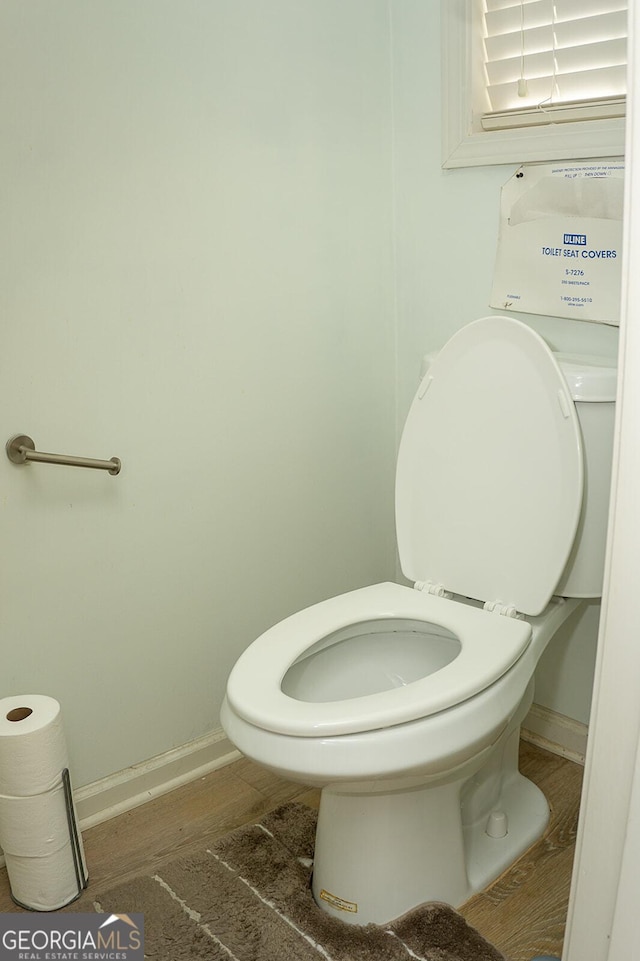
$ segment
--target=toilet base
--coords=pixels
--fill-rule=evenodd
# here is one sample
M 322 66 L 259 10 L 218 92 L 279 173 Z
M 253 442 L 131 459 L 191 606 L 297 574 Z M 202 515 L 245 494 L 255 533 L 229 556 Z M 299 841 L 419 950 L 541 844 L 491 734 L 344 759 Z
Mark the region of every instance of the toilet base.
M 506 785 L 500 800 L 500 810 L 506 813 L 508 822 L 508 834 L 503 838 L 490 837 L 486 830 L 487 821 L 464 829 L 467 870 L 471 892 L 475 893 L 482 890 L 504 872 L 534 843 L 542 836 L 549 822 L 549 807 L 545 796 L 535 784 L 520 774 Z
M 543 792 L 516 769 L 519 726 L 486 753 L 465 764 L 463 770 L 453 771 L 445 783 L 410 786 L 394 790 L 374 790 L 370 783 L 365 791 L 325 788 L 321 795 L 312 886 L 315 900 L 324 911 L 351 924 L 386 923 L 422 903 L 432 901 L 445 902 L 457 907 L 496 878 L 545 832 L 550 812 Z

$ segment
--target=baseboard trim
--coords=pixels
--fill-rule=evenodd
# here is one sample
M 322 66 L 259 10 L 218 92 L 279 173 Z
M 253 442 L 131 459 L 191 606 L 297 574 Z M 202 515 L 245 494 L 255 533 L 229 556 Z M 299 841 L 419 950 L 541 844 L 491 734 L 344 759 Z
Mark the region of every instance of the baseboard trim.
M 222 730 L 218 729 L 173 749 L 110 775 L 73 791 L 80 828 L 84 830 L 143 804 L 176 788 L 237 760 L 241 755 L 228 740 Z
M 522 724 L 521 733 L 522 739 L 548 751 L 584 765 L 587 743 L 588 727 L 584 724 L 540 705 L 534 703 Z

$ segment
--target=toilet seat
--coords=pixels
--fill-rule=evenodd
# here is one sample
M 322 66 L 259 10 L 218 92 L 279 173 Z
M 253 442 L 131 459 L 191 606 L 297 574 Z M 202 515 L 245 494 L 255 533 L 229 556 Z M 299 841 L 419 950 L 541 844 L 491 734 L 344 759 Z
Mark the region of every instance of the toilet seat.
M 402 724 L 447 710 L 491 686 L 522 656 L 532 635 L 528 622 L 499 612 L 539 614 L 546 608 L 567 561 L 577 529 L 583 494 L 583 459 L 581 435 L 575 407 L 565 379 L 546 343 L 530 327 L 509 317 L 487 317 L 463 327 L 448 341 L 425 376 L 407 417 L 399 451 L 396 484 L 396 515 L 399 555 L 404 576 L 428 590 L 416 590 L 387 582 L 326 600 L 287 618 L 258 638 L 237 661 L 226 688 L 229 704 L 242 719 L 266 731 L 301 737 L 320 737 L 360 733 Z M 462 643 L 460 653 L 442 668 L 399 688 L 332 701 L 301 701 L 283 692 L 281 684 L 288 669 L 319 642 L 347 626 L 388 619 L 411 619 L 450 631 Z M 486 608 L 442 595 L 448 592 L 485 603 Z
M 531 627 L 527 622 L 489 612 L 480 608 L 391 583 L 381 583 L 332 598 L 292 615 L 261 635 L 239 659 L 229 679 L 227 693 L 229 704 L 238 715 L 261 729 L 294 736 L 320 737 L 363 732 L 400 724 L 441 712 L 482 691 L 502 676 L 524 654 L 531 636 Z M 435 673 L 402 687 L 374 694 L 328 702 L 305 702 L 286 695 L 281 688 L 282 679 L 291 665 L 316 643 L 339 629 L 364 621 L 405 618 L 447 629 L 459 639 L 462 648 L 455 659 Z

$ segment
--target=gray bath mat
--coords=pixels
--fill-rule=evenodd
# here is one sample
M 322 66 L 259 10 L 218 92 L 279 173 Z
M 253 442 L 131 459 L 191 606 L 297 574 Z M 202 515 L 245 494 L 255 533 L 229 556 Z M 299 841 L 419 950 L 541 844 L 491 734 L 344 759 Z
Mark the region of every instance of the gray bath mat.
M 162 961 L 189 959 L 208 961 L 407 961 L 504 961 L 504 956 L 449 906 L 428 902 L 388 925 L 360 927 L 346 924 L 319 909 L 312 898 L 310 887 L 316 812 L 299 803 L 288 803 L 267 814 L 259 823 L 241 828 L 216 841 L 210 848 L 165 864 L 157 874 L 141 877 L 114 888 L 93 905 L 97 910 L 116 913 L 144 912 L 145 924 L 145 956 Z M 89 910 L 90 889 L 74 910 Z

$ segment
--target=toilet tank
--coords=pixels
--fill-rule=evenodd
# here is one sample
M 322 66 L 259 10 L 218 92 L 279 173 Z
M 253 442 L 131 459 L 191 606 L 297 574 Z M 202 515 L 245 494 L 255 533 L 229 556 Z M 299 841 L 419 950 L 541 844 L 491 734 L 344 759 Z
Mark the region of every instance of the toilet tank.
M 554 352 L 555 357 L 565 377 L 575 404 L 583 439 L 585 477 L 582 509 L 576 536 L 569 559 L 554 593 L 563 597 L 596 598 L 602 594 L 612 461 L 617 371 L 615 359 L 606 357 Z M 437 353 L 429 353 L 423 357 L 420 377 L 425 375 Z
M 584 450 L 585 483 L 582 510 L 572 551 L 555 593 L 560 596 L 581 598 L 600 597 L 602 592 L 612 461 L 617 371 L 613 358 L 563 353 L 556 353 L 555 357 L 566 379 L 575 404 L 582 433 Z

